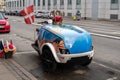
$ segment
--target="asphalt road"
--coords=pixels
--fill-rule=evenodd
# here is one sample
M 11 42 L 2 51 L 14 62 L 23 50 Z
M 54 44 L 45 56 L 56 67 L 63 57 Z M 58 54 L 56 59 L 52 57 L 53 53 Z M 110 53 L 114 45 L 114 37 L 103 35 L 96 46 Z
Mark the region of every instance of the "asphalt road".
M 36 52 L 35 52 L 31 46 L 31 44 L 34 40 L 35 37 L 36 39 L 34 32 L 35 34 L 35 28 L 40 26 L 31 25 L 27 25 L 23 23 L 23 19 L 20 17 L 11 17 L 10 15 L 9 20 L 12 26 L 11 31 L 9 34 L 0 34 L 0 38 L 1 37 L 5 39 L 12 39 L 17 48 L 17 53 L 15 54 L 13 58 L 16 62 L 22 66 L 28 71 L 34 75 L 39 80 L 79 80 L 120 80 L 120 67 L 119 69 L 120 64 L 120 60 L 119 55 L 120 57 L 119 51 L 120 53 L 120 46 L 119 48 L 120 43 L 119 34 L 120 29 L 119 25 L 113 24 L 106 25 L 106 24 L 99 25 L 95 24 L 81 22 L 81 23 L 76 22 L 72 21 L 65 20 L 64 23 L 73 25 L 77 25 L 85 29 L 91 33 L 95 33 L 92 35 L 94 48 L 95 49 L 95 53 L 94 58 L 91 64 L 87 67 L 82 67 L 78 65 L 71 64 L 67 64 L 63 66 L 65 67 L 59 67 L 57 71 L 54 73 L 47 73 L 43 71 L 41 64 L 40 58 Z M 41 21 L 43 20 L 37 19 L 35 20 L 37 21 Z M 98 34 L 100 35 L 95 35 Z M 107 36 L 104 36 L 105 35 Z

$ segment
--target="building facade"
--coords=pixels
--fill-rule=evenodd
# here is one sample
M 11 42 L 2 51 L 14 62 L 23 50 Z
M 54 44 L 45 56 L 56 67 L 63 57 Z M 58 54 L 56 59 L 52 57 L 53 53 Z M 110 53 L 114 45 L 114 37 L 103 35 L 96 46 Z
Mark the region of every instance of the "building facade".
M 25 7 L 29 5 L 34 4 L 34 6 L 35 12 L 40 11 L 47 11 L 45 12 L 49 11 L 49 12 L 53 10 L 61 10 L 65 12 L 65 16 L 69 16 L 71 17 L 75 15 L 76 15 L 77 12 L 80 12 L 81 13 L 81 17 L 87 19 L 85 18 L 89 19 L 98 20 L 98 19 L 113 20 L 120 20 L 120 0 L 6 0 L 6 10 L 19 10 L 19 11 Z
M 0 0 L 0 11 L 3 11 L 4 13 L 5 9 L 5 0 Z

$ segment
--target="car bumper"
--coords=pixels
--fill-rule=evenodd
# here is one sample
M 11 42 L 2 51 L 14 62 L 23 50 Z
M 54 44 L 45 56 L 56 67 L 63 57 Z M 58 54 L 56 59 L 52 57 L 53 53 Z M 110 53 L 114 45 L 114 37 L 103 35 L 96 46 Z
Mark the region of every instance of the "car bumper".
M 83 53 L 71 54 L 62 54 L 58 53 L 57 55 L 60 61 L 59 63 L 66 63 L 73 58 L 78 58 L 82 57 L 87 56 L 90 58 L 92 58 L 94 54 L 94 50 L 91 51 Z
M 9 28 L 5 29 L 7 28 L 0 28 L 0 32 L 10 32 L 10 29 Z

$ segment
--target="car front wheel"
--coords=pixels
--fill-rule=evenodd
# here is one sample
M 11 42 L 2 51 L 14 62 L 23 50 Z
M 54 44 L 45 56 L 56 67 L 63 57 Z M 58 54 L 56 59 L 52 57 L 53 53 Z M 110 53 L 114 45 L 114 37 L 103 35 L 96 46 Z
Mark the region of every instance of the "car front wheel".
M 55 71 L 57 67 L 57 63 L 54 58 L 50 49 L 48 48 L 46 49 L 44 49 L 42 55 L 42 59 L 43 69 L 48 72 L 54 72 Z

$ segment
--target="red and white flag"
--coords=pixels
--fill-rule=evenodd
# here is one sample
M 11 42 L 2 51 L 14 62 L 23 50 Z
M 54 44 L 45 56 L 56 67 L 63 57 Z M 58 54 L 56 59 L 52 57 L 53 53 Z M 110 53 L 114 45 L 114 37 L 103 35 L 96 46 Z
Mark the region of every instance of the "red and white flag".
M 20 11 L 20 14 L 24 16 L 24 20 L 26 24 L 32 24 L 34 21 L 34 6 L 32 5 L 29 6 Z

